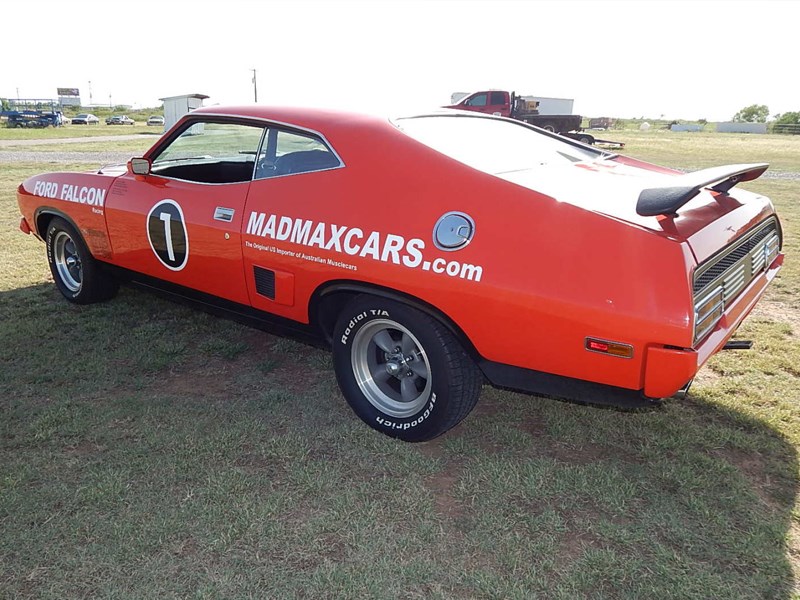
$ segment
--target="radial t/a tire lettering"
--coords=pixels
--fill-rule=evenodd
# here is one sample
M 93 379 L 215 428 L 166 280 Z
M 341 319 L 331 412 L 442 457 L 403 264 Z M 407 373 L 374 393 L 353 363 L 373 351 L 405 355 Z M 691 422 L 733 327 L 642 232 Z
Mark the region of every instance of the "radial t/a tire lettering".
M 48 225 L 46 235 L 47 258 L 56 286 L 66 299 L 77 304 L 87 304 L 108 300 L 118 292 L 118 283 L 109 273 L 105 272 L 94 258 L 80 235 L 71 224 L 59 217 L 54 217 Z
M 466 417 L 476 404 L 483 380 L 481 372 L 451 332 L 438 320 L 418 310 L 398 302 L 370 296 L 359 296 L 349 303 L 339 316 L 334 330 L 333 349 L 335 369 L 340 388 L 354 412 L 371 427 L 390 436 L 413 442 L 429 440 L 447 431 Z

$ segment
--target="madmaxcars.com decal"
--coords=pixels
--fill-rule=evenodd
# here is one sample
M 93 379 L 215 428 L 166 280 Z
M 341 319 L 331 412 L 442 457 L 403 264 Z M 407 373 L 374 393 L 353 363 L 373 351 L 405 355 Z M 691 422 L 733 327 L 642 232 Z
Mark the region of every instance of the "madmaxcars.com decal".
M 328 251 L 406 266 L 458 278 L 479 282 L 483 272 L 482 266 L 463 263 L 442 258 L 427 260 L 424 256 L 425 242 L 417 237 L 406 240 L 402 235 L 380 233 L 376 231 L 366 232 L 359 228 L 338 225 L 252 211 L 249 217 L 246 234 L 311 247 L 315 247 Z

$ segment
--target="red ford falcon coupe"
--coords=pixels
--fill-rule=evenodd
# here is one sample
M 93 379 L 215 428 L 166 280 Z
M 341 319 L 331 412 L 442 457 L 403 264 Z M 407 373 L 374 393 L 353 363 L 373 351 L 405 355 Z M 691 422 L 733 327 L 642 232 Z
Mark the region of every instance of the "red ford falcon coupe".
M 332 346 L 336 373 L 343 395 L 360 418 L 379 431 L 409 441 L 429 440 L 459 423 L 474 406 L 484 383 L 591 403 L 637 406 L 684 390 L 707 359 L 725 346 L 782 266 L 780 223 L 768 198 L 733 187 L 762 175 L 767 164 L 729 165 L 686 174 L 598 150 L 516 121 L 473 113 L 444 112 L 389 119 L 323 111 L 253 106 L 199 109 L 184 117 L 142 157 L 92 173 L 48 173 L 27 179 L 18 189 L 22 230 L 44 239 L 55 284 L 67 300 L 83 304 L 111 299 L 121 281 L 155 286 L 256 322 L 315 336 Z

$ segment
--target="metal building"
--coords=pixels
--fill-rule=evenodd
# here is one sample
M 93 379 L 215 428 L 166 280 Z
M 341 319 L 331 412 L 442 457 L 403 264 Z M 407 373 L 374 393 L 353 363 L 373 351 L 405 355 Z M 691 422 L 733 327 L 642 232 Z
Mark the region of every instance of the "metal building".
M 209 98 L 207 95 L 194 93 L 196 94 L 190 94 L 160 98 L 164 105 L 164 119 L 165 119 L 164 132 L 169 129 L 183 116 L 196 109 L 201 107 L 203 100 Z

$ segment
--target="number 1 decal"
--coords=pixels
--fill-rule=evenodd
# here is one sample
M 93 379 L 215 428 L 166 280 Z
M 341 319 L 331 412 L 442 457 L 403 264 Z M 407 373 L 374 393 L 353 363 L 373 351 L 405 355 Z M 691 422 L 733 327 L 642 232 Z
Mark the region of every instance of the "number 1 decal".
M 165 233 L 166 249 L 167 247 L 168 258 L 170 262 L 174 262 L 175 258 L 174 251 L 171 234 L 171 217 L 170 213 L 165 212 L 161 212 L 159 216 L 160 220 L 164 222 Z
M 170 270 L 177 271 L 182 270 L 187 264 L 189 253 L 189 243 L 185 220 L 182 210 L 178 203 L 171 199 L 165 199 L 153 206 L 149 212 L 147 219 L 147 232 L 150 245 L 158 260 Z

